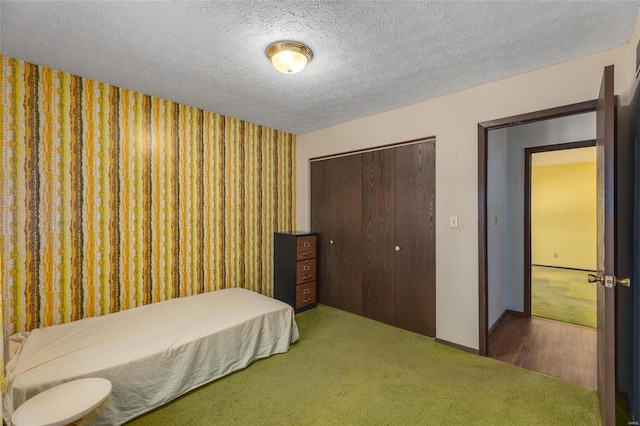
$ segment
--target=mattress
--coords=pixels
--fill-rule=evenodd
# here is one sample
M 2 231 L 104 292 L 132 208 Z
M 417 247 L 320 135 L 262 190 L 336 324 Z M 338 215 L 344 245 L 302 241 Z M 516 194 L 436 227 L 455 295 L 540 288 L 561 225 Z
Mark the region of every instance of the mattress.
M 287 351 L 291 343 L 299 338 L 293 310 L 289 305 L 248 290 L 233 288 L 160 302 L 120 312 L 21 333 L 12 338 L 24 341 L 6 367 L 7 388 L 3 396 L 4 418 L 8 425 L 13 411 L 29 398 L 47 389 L 70 380 L 87 377 L 101 377 L 110 380 L 113 386 L 112 395 L 101 407 L 82 421 L 81 425 L 113 425 L 122 424 L 195 388 L 246 366 L 254 360 Z

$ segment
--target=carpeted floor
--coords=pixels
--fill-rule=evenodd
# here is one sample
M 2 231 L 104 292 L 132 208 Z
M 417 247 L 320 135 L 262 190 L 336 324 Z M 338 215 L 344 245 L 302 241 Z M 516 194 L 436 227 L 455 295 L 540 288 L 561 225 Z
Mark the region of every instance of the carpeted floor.
M 537 266 L 532 266 L 532 280 L 531 284 L 532 298 L 532 315 L 544 318 L 595 328 L 596 324 L 596 283 L 587 283 L 587 276 L 588 272 L 568 269 Z
M 585 388 L 488 358 L 477 356 L 435 343 L 432 339 L 329 307 L 321 305 L 297 316 L 301 337 L 287 353 L 257 361 L 245 369 L 200 388 L 130 423 L 136 425 L 456 425 L 600 425 L 596 392 Z

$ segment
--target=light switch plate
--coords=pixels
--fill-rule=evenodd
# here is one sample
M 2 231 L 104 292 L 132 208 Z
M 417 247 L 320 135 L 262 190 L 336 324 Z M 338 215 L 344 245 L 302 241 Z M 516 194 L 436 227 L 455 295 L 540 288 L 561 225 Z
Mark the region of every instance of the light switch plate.
M 458 228 L 458 217 L 456 216 L 450 216 L 450 228 Z

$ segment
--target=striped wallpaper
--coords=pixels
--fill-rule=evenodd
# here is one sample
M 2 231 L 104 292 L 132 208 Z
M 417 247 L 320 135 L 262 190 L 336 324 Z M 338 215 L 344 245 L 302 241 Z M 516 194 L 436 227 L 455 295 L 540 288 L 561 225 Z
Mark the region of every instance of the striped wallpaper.
M 0 345 L 0 392 L 4 392 L 6 388 L 6 384 L 4 372 L 4 344 Z M 0 333 L 1 341 L 4 343 L 4 333 L 2 327 L 0 327 Z M 3 286 L 2 279 L 2 274 L 0 274 L 0 293 L 2 293 Z M 0 404 L 0 419 L 4 418 L 3 417 L 3 404 Z M 0 303 L 0 320 L 3 318 L 2 303 Z M 2 259 L 0 256 L 0 272 L 2 269 Z M 0 235 L 0 247 L 2 247 L 2 238 Z
M 295 136 L 246 122 L 123 89 L 7 57 L 2 57 L 1 80 L 2 138 L 0 142 L 2 235 L 3 315 L 4 335 L 117 311 L 149 303 L 230 287 L 243 287 L 272 296 L 272 232 L 292 230 L 295 222 Z

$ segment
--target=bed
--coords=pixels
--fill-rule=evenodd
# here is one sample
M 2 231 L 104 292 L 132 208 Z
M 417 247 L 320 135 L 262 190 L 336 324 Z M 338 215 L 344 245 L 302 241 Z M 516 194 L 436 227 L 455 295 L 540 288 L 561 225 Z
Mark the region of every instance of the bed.
M 282 302 L 244 289 L 232 288 L 152 304 L 120 312 L 35 330 L 12 336 L 12 340 L 22 342 L 6 367 L 7 388 L 3 396 L 4 418 L 8 426 L 13 411 L 29 398 L 53 386 L 75 379 L 87 377 L 101 377 L 110 380 L 113 386 L 112 395 L 101 407 L 82 421 L 81 425 L 115 425 L 122 424 L 195 388 L 246 366 L 255 360 L 288 351 L 290 344 L 298 339 L 298 331 L 292 307 Z

